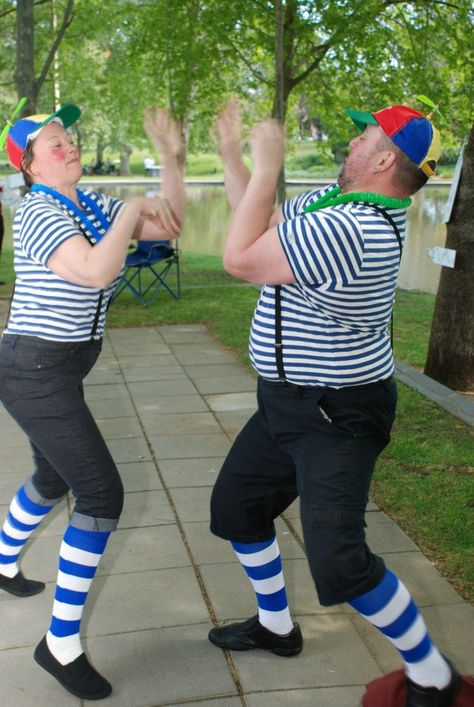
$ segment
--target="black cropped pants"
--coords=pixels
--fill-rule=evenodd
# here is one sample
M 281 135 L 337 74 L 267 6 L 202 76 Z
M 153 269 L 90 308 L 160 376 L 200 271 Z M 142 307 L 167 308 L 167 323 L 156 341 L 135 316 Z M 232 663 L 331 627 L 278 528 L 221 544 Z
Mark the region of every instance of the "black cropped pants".
M 92 368 L 101 350 L 101 341 L 90 341 L 71 343 L 56 342 L 28 336 L 4 334 L 0 341 L 0 399 L 7 410 L 26 434 L 32 447 L 35 469 L 30 481 L 44 499 L 58 499 L 71 489 L 76 501 L 70 524 L 82 529 L 106 532 L 115 529 L 123 506 L 124 490 L 118 471 L 100 431 L 84 399 L 83 380 Z
M 336 389 L 275 383 L 258 379 L 258 410 L 239 434 L 223 465 L 213 490 L 211 502 L 211 532 L 224 539 L 252 543 L 272 538 L 275 534 L 274 521 L 299 495 L 304 540 L 310 567 L 321 604 L 331 605 L 348 601 L 374 588 L 382 579 L 385 569 L 384 561 L 372 553 L 365 542 L 365 512 L 370 484 L 376 459 L 389 440 L 396 407 L 396 387 L 393 378 L 372 384 Z

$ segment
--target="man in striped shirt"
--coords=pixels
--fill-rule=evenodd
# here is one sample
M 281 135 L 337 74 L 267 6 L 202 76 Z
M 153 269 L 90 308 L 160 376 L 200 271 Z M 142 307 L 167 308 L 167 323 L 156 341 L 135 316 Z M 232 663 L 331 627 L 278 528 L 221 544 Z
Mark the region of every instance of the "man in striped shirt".
M 231 104 L 217 121 L 228 195 L 233 214 L 224 251 L 224 266 L 232 275 L 264 286 L 254 313 L 250 336 L 250 357 L 258 376 L 258 410 L 238 436 L 220 472 L 211 500 L 211 531 L 230 541 L 256 592 L 258 614 L 245 622 L 212 629 L 208 638 L 218 647 L 239 650 L 261 648 L 280 655 L 295 655 L 302 650 L 302 636 L 289 611 L 274 521 L 299 495 L 305 544 L 320 603 L 325 606 L 347 602 L 396 645 L 403 659 L 404 707 L 450 707 L 461 687 L 461 678 L 432 642 L 422 618 L 405 586 L 366 545 L 364 516 L 375 460 L 389 441 L 397 402 L 389 328 L 405 228 L 405 215 L 411 196 L 433 175 L 440 152 L 439 133 L 428 118 L 407 106 L 391 106 L 375 113 L 347 112 L 362 132 L 351 141 L 349 154 L 340 171 L 337 184 L 307 193 L 273 209 L 275 190 L 284 155 L 282 128 L 273 120 L 258 125 L 251 135 L 253 174 L 248 173 L 240 154 L 237 109 Z M 370 687 L 364 699 L 366 707 L 383 704 Z M 384 706 L 393 704 L 384 686 Z

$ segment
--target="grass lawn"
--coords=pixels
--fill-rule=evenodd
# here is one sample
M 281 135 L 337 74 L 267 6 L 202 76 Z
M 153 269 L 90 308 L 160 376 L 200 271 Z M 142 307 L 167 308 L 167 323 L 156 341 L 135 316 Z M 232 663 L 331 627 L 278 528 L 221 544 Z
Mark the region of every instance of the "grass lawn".
M 405 385 L 399 384 L 399 404 L 392 442 L 380 457 L 372 488 L 372 497 L 382 510 L 395 520 L 464 597 L 474 604 L 474 530 L 472 522 L 474 503 L 473 483 L 474 435 L 470 427 Z M 143 308 L 128 294 L 122 294 L 109 310 L 108 326 L 142 326 L 167 323 L 204 322 L 223 344 L 233 350 L 242 364 L 250 370 L 247 354 L 248 327 L 259 292 L 255 287 L 238 282 L 223 272 L 220 257 L 184 253 L 182 257 L 182 298 L 176 302 L 163 292 L 151 308 Z M 394 348 L 396 358 L 422 370 L 426 354 L 435 296 L 414 292 L 398 291 L 394 318 Z M 5 297 L 11 288 L 11 253 L 5 252 L 0 263 L 0 279 L 8 283 L 0 288 L 0 297 Z

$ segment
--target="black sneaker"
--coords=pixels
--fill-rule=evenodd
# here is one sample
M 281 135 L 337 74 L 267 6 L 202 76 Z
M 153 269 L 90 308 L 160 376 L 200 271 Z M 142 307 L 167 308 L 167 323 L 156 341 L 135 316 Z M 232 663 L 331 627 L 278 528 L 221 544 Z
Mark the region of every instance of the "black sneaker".
M 48 647 L 45 636 L 35 649 L 34 656 L 35 661 L 55 678 L 67 691 L 76 696 L 88 700 L 99 700 L 107 697 L 112 693 L 112 688 L 109 682 L 94 669 L 83 652 L 77 659 L 66 665 L 63 665 L 53 656 Z
M 243 622 L 211 629 L 208 635 L 210 642 L 223 649 L 227 649 L 244 651 L 259 648 L 281 656 L 293 656 L 301 652 L 303 645 L 303 639 L 299 625 L 295 623 L 291 632 L 284 636 L 272 632 L 261 625 L 257 615 Z
M 447 661 L 452 672 L 452 676 L 451 681 L 448 686 L 442 689 L 438 689 L 433 687 L 423 687 L 418 685 L 407 678 L 407 694 L 405 707 L 453 707 L 455 699 L 461 689 L 462 683 L 462 678 L 449 661 Z
M 0 589 L 2 589 L 17 597 L 29 597 L 37 594 L 41 592 L 45 589 L 45 584 L 42 582 L 33 580 L 29 580 L 24 577 L 20 570 L 15 577 L 10 578 L 0 574 Z

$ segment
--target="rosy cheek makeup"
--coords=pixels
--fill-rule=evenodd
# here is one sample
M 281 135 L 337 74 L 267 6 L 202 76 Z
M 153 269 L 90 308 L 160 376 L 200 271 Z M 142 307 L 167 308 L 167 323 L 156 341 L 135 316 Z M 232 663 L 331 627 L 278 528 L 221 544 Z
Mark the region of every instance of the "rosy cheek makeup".
M 58 147 L 56 148 L 52 148 L 51 151 L 51 155 L 54 159 L 63 160 L 65 159 L 65 152 L 63 148 L 62 147 Z

